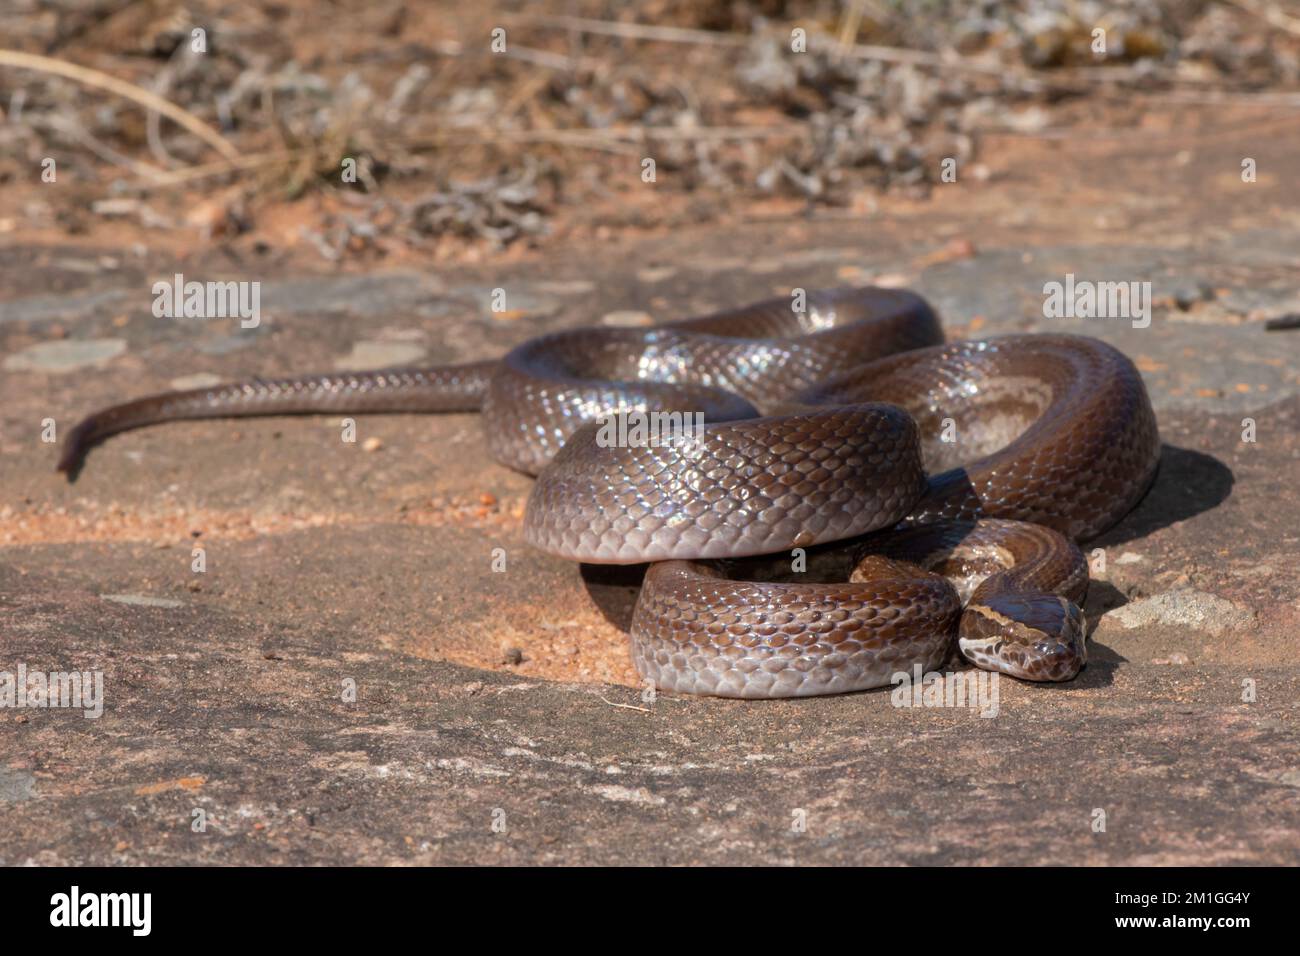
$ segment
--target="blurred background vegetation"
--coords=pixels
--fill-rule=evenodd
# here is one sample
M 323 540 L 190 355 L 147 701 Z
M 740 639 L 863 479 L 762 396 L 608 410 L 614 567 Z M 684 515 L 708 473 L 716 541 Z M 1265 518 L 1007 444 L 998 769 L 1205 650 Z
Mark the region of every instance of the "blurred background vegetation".
M 304 244 L 329 261 L 361 260 L 409 251 L 437 259 L 523 250 L 560 239 L 728 219 L 738 208 L 768 208 L 789 213 L 867 212 L 880 195 L 925 198 L 948 157 L 978 180 L 980 136 L 995 130 L 1060 137 L 1136 127 L 1147 113 L 1173 105 L 1248 100 L 1300 107 L 1300 10 L 1276 0 L 1080 0 L 634 0 L 552 0 L 491 4 L 389 0 L 4 0 L 0 22 L 0 238 L 53 239 L 115 229 L 123 242 L 140 235 L 242 244 L 256 251 L 286 240 Z M 54 157 L 60 189 L 43 188 L 42 163 Z M 655 189 L 643 188 L 643 159 L 655 160 Z

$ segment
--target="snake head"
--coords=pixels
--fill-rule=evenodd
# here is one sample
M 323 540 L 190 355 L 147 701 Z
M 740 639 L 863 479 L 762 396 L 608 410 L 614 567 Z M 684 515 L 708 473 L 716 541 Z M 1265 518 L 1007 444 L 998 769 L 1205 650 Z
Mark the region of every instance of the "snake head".
M 1080 608 L 1068 599 L 1049 593 L 1009 593 L 981 595 L 977 593 L 961 617 L 959 645 L 965 657 L 978 666 L 1027 680 L 1059 682 L 1073 679 L 1086 663 L 1085 618 Z

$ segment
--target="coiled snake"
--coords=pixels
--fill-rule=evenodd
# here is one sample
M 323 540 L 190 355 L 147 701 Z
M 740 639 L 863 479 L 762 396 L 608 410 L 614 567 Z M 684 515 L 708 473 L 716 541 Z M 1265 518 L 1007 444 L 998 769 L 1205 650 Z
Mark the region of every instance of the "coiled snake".
M 1087 661 L 1081 603 L 1089 578 L 1076 542 L 1102 533 L 1135 505 L 1155 477 L 1160 445 L 1154 414 L 1139 372 L 1123 354 L 1096 339 L 1056 333 L 945 343 L 937 318 L 922 298 L 903 290 L 864 288 L 809 293 L 802 312 L 782 298 L 644 330 L 603 328 L 557 332 L 527 341 L 498 362 L 261 380 L 152 396 L 96 412 L 72 430 L 58 468 L 74 474 L 89 446 L 118 431 L 169 420 L 300 413 L 481 411 L 490 454 L 504 465 L 538 476 L 526 507 L 525 536 L 535 547 L 573 560 L 600 563 L 650 563 L 631 625 L 632 656 L 639 673 L 663 689 L 739 697 L 805 696 L 880 687 L 896 673 L 943 666 L 956 647 L 973 664 L 1029 680 L 1068 681 Z M 748 557 L 845 541 L 856 560 L 846 582 L 735 580 Z M 611 416 L 673 423 L 665 440 L 609 440 Z M 675 428 L 693 414 L 703 414 L 703 427 Z

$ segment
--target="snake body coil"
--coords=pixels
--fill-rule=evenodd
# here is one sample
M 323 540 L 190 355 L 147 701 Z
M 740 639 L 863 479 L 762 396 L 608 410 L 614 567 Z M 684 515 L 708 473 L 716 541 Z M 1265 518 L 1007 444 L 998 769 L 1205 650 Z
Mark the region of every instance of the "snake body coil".
M 526 342 L 495 363 L 256 381 L 152 396 L 96 412 L 73 430 L 58 467 L 73 474 L 90 446 L 115 432 L 168 420 L 296 413 L 482 411 L 489 452 L 501 464 L 538 476 L 526 511 L 525 536 L 536 547 L 574 560 L 603 563 L 652 562 L 630 628 L 637 670 L 661 688 L 738 697 L 803 696 L 881 686 L 896 673 L 942 666 L 956 647 L 975 665 L 1032 680 L 1069 680 L 1086 662 L 1082 602 L 1088 575 L 1075 541 L 1098 535 L 1134 507 L 1154 477 L 1160 451 L 1155 417 L 1138 371 L 1124 355 L 1096 339 L 1064 335 L 1023 335 L 943 344 L 938 319 L 922 299 L 906 291 L 868 288 L 811 293 L 802 313 L 783 298 L 646 330 L 590 329 L 554 333 Z M 732 580 L 723 566 L 700 561 L 771 554 L 854 538 L 861 558 L 843 583 Z M 657 415 L 671 425 L 667 441 L 608 440 L 610 419 Z

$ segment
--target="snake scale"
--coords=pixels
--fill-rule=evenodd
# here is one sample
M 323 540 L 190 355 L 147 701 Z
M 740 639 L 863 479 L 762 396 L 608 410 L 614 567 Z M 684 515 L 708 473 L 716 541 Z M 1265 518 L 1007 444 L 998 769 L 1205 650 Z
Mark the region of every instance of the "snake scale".
M 1139 501 L 1153 480 L 1161 449 L 1155 417 L 1139 372 L 1121 352 L 1093 338 L 1060 334 L 1021 334 L 945 343 L 939 320 L 924 299 L 904 289 L 858 288 L 811 292 L 802 311 L 781 298 L 646 329 L 592 328 L 557 332 L 528 340 L 496 362 L 259 380 L 152 396 L 98 411 L 72 429 L 58 467 L 75 475 L 89 446 L 122 430 L 178 419 L 317 413 L 481 411 L 488 450 L 500 464 L 537 476 L 526 509 L 524 537 L 539 549 L 576 561 L 623 564 L 650 562 L 629 630 L 637 672 L 662 689 L 736 697 L 808 696 L 882 686 L 896 673 L 943 666 L 956 649 L 974 665 L 1031 681 L 1072 679 L 1087 661 L 1082 602 L 1089 578 L 1077 544 L 1110 528 Z M 665 440 L 608 440 L 611 417 L 625 422 L 652 412 L 671 423 L 704 421 Z M 794 548 L 841 567 L 833 581 L 779 571 Z M 766 580 L 745 580 L 765 564 Z

